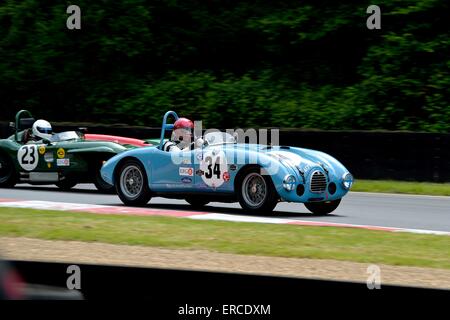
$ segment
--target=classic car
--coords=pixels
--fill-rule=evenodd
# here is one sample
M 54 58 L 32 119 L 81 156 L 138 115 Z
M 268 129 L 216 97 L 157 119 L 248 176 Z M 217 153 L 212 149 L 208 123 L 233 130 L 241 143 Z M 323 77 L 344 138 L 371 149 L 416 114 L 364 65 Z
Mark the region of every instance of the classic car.
M 41 184 L 55 184 L 64 191 L 70 189 L 79 183 L 94 183 L 98 190 L 105 192 L 113 192 L 115 187 L 107 183 L 101 178 L 100 171 L 103 162 L 115 155 L 127 150 L 144 146 L 151 146 L 147 142 L 137 139 L 105 135 L 84 134 L 80 131 L 69 131 L 52 134 L 50 139 L 30 140 L 31 128 L 35 120 L 27 110 L 21 110 L 16 114 L 15 123 L 11 124 L 15 132 L 9 138 L 0 140 L 0 187 L 12 187 L 18 183 Z
M 235 135 L 224 132 L 210 132 L 192 142 L 192 148 L 186 151 L 164 151 L 165 132 L 173 129 L 173 124 L 167 123 L 170 117 L 178 120 L 178 115 L 170 110 L 164 115 L 159 145 L 129 150 L 114 156 L 105 163 L 101 170 L 101 176 L 107 183 L 115 185 L 118 196 L 126 205 L 145 205 L 152 197 L 159 196 L 170 198 L 184 199 L 193 206 L 200 207 L 212 202 L 239 202 L 243 209 L 250 213 L 264 213 L 271 212 L 279 201 L 296 202 L 303 203 L 314 215 L 325 215 L 335 210 L 352 186 L 353 178 L 349 171 L 336 159 L 325 153 L 313 150 L 287 146 L 277 146 L 256 144 L 238 143 Z

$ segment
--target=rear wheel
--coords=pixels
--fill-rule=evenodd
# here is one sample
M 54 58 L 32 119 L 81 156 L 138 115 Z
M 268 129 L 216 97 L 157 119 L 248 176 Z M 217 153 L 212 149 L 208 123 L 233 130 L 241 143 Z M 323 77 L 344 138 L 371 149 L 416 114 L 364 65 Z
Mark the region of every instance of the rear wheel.
M 101 192 L 106 193 L 114 193 L 115 189 L 115 185 L 111 185 L 104 181 L 102 177 L 101 176 L 100 169 L 99 169 L 95 172 L 94 183 L 95 187 Z
M 237 194 L 239 202 L 242 208 L 252 213 L 269 213 L 273 211 L 278 201 L 278 194 L 269 175 L 261 175 L 259 167 L 252 167 L 241 174 L 239 179 L 237 182 Z
M 151 192 L 148 186 L 148 180 L 144 169 L 141 163 L 136 160 L 126 160 L 118 171 L 116 178 L 115 187 L 118 195 L 124 204 L 133 206 L 146 205 L 151 198 Z
M 321 216 L 322 215 L 326 215 L 334 211 L 339 205 L 342 199 L 338 199 L 336 200 L 321 202 L 314 202 L 304 203 L 305 207 L 313 213 L 313 215 Z
M 0 187 L 13 187 L 17 182 L 17 176 L 15 171 L 14 166 L 11 160 L 7 155 L 1 154 L 0 155 Z
M 69 178 L 65 178 L 65 179 L 60 181 L 56 183 L 56 186 L 62 190 L 67 191 L 68 191 L 74 187 L 78 183 L 74 180 Z
M 209 203 L 209 201 L 205 199 L 199 198 L 201 197 L 190 196 L 188 197 L 186 197 L 185 200 L 192 206 L 196 208 L 200 208 L 204 206 Z

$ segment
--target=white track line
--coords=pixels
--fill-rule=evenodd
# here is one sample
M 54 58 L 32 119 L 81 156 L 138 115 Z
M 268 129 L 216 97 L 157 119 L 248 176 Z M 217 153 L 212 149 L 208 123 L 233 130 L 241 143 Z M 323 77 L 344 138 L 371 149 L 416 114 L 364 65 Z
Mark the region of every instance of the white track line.
M 432 195 L 411 194 L 397 193 L 392 193 L 372 192 L 368 192 L 352 191 L 348 194 L 363 195 L 365 194 L 370 195 L 379 196 L 392 197 L 396 197 L 401 196 L 399 197 L 419 198 L 426 198 L 437 199 L 435 198 L 441 199 L 445 199 L 450 201 L 450 196 Z
M 27 208 L 31 209 L 48 210 L 85 212 L 97 214 L 145 215 L 178 216 L 198 220 L 208 220 L 257 223 L 284 224 L 307 226 L 330 227 L 360 228 L 358 229 L 376 230 L 394 232 L 404 232 L 420 234 L 424 234 L 443 235 L 450 236 L 450 232 L 443 231 L 404 228 L 351 224 L 337 223 L 322 221 L 299 220 L 265 217 L 260 217 L 240 215 L 200 212 L 180 210 L 172 210 L 134 207 L 114 206 L 86 204 L 45 201 L 11 201 L 11 199 L 0 199 L 0 207 Z

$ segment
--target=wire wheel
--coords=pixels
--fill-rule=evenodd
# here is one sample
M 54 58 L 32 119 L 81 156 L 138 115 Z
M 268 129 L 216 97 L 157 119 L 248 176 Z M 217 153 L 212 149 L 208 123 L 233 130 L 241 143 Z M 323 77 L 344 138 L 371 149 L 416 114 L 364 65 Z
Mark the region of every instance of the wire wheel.
M 242 195 L 246 203 L 250 206 L 256 208 L 260 207 L 263 203 L 267 195 L 267 185 L 264 179 L 260 174 L 256 173 L 251 173 L 244 178 L 242 190 Z
M 116 174 L 115 185 L 117 193 L 122 202 L 127 205 L 138 206 L 147 204 L 152 195 L 148 185 L 148 179 L 144 168 L 138 160 L 131 159 L 125 161 L 122 166 L 120 166 Z
M 241 207 L 248 212 L 254 214 L 271 214 L 279 200 L 279 196 L 274 186 L 270 176 L 261 174 L 261 168 L 256 166 L 255 166 L 244 169 L 244 171 L 239 172 L 236 181 L 236 194 Z
M 133 165 L 129 165 L 123 170 L 120 176 L 120 183 L 121 189 L 124 194 L 128 199 L 133 200 L 139 196 L 142 191 L 143 187 L 143 175 L 141 171 L 137 166 Z

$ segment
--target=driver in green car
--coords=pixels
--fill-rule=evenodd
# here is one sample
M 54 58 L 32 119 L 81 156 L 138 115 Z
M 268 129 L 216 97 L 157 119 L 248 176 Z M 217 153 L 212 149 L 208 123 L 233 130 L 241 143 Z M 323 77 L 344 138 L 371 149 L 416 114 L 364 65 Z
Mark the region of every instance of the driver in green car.
M 31 130 L 29 129 L 24 132 L 24 137 L 23 141 L 26 143 L 31 142 L 36 142 L 40 141 L 44 139 L 50 140 L 52 137 L 53 132 L 51 124 L 47 121 L 42 119 L 39 119 L 33 123 Z

